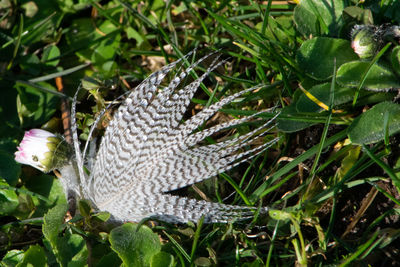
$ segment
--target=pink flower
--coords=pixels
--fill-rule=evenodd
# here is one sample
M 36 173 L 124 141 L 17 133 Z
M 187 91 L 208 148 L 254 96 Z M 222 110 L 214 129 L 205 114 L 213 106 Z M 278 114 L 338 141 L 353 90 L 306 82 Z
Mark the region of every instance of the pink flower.
M 18 147 L 18 151 L 15 152 L 15 160 L 20 163 L 32 166 L 44 172 L 48 172 L 58 167 L 62 163 L 68 160 L 71 153 L 69 147 L 61 137 L 47 131 L 39 129 L 33 129 L 26 132 L 23 139 Z

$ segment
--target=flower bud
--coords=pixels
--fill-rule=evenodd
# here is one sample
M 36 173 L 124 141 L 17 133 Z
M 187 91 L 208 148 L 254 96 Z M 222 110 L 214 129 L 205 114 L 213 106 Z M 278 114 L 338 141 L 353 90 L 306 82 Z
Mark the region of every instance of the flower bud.
M 18 147 L 18 151 L 15 152 L 15 160 L 20 163 L 32 166 L 44 172 L 49 172 L 54 169 L 59 168 L 67 164 L 72 155 L 72 148 L 62 137 L 40 129 L 33 129 L 26 132 L 23 139 Z
M 375 26 L 359 25 L 355 25 L 351 32 L 352 40 L 351 45 L 354 51 L 358 54 L 361 59 L 366 59 L 370 58 L 374 56 L 378 50 L 381 44 L 381 40 L 378 39 L 379 31 Z

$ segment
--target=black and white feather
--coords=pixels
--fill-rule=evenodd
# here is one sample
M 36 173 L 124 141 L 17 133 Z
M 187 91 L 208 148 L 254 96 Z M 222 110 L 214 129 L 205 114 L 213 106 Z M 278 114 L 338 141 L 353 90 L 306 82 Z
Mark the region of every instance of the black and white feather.
M 196 130 L 223 106 L 235 100 L 242 95 L 261 87 L 257 86 L 242 91 L 226 98 L 204 109 L 184 122 L 182 118 L 194 94 L 201 83 L 210 73 L 225 62 L 216 57 L 209 66 L 205 73 L 184 87 L 179 86 L 196 66 L 209 56 L 205 56 L 184 70 L 180 70 L 163 90 L 159 90 L 160 85 L 170 71 L 185 60 L 178 60 L 153 73 L 131 92 L 116 112 L 103 137 L 89 176 L 85 174 L 83 167 L 84 160 L 80 151 L 75 126 L 73 128 L 76 157 L 76 164 L 61 169 L 63 184 L 67 192 L 73 191 L 78 197 L 90 200 L 98 210 L 110 212 L 116 221 L 139 221 L 145 218 L 156 218 L 170 222 L 198 221 L 204 215 L 206 222 L 225 222 L 239 218 L 246 218 L 252 215 L 256 209 L 250 207 L 234 206 L 191 199 L 172 195 L 167 192 L 196 183 L 227 170 L 259 154 L 276 142 L 277 138 L 262 145 L 249 147 L 255 138 L 268 132 L 273 126 L 274 119 L 268 121 L 260 127 L 249 133 L 232 139 L 214 144 L 198 145 L 206 137 L 225 129 L 253 119 L 257 114 L 217 125 L 201 131 Z

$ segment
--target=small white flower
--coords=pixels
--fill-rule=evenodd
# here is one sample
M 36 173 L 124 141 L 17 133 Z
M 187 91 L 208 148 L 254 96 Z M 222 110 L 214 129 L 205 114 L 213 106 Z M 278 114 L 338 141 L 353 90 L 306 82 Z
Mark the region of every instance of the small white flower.
M 33 129 L 26 132 L 23 139 L 18 147 L 18 151 L 15 152 L 15 160 L 20 163 L 32 166 L 44 172 L 48 172 L 60 166 L 66 162 L 71 154 L 70 152 L 70 148 L 61 137 L 47 131 L 39 129 Z

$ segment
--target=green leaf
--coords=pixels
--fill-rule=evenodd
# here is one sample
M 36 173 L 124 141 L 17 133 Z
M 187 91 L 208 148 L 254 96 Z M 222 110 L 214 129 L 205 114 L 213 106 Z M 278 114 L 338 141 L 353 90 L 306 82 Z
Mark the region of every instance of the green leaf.
M 295 103 L 291 105 L 287 106 L 282 109 L 280 114 L 277 119 L 277 126 L 280 131 L 287 132 L 296 132 L 316 124 L 315 122 L 310 122 L 296 119 L 296 115 L 298 114 Z M 293 117 L 293 119 L 290 118 Z
M 20 66 L 22 70 L 26 71 L 26 72 L 35 76 L 39 74 L 41 71 L 41 67 L 40 61 L 37 55 L 35 54 L 29 54 L 25 56 L 24 56 L 20 59 L 20 63 L 19 66 Z
M 60 252 L 59 256 L 61 260 L 60 262 L 62 266 L 75 267 L 82 267 L 87 266 L 88 251 L 86 245 L 86 243 L 82 236 L 75 234 L 66 233 L 65 235 L 60 238 L 57 242 L 58 247 Z
M 341 167 L 337 170 L 336 174 L 334 181 L 330 182 L 329 185 L 334 185 L 338 182 L 341 181 L 346 174 L 356 163 L 359 158 L 360 153 L 361 149 L 361 146 L 351 146 L 351 149 L 349 149 L 341 162 Z
M 53 208 L 46 214 L 44 218 L 43 231 L 46 240 L 44 240 L 45 245 L 50 248 L 60 266 L 87 266 L 88 251 L 87 250 L 86 243 L 82 236 L 76 234 L 72 234 L 68 231 L 62 236 L 60 236 L 60 232 L 61 232 L 65 214 L 67 209 L 67 204 L 61 203 Z
M 106 222 L 110 217 L 111 216 L 110 213 L 106 212 L 99 212 L 97 213 L 92 215 L 92 219 L 94 219 L 96 221 L 101 223 L 102 222 Z
M 15 186 L 18 180 L 21 168 L 19 164 L 15 161 L 14 156 L 8 152 L 1 149 L 0 150 L 0 178 L 2 178 L 6 180 L 9 185 L 14 186 Z
M 373 8 L 374 11 L 379 11 L 376 13 L 382 13 L 382 9 L 384 11 L 384 15 L 391 20 L 393 20 L 397 22 L 398 25 L 400 22 L 400 2 L 392 0 L 393 1 L 385 1 L 379 2 L 371 1 L 374 3 Z
M 41 246 L 37 245 L 34 245 L 29 247 L 29 249 L 25 252 L 23 260 L 16 265 L 16 267 L 30 266 L 39 267 L 43 266 L 47 266 L 47 258 L 44 250 Z
M 14 249 L 7 252 L 7 254 L 5 255 L 0 263 L 1 266 L 11 267 L 15 266 L 24 259 L 24 251 Z
M 106 61 L 101 67 L 103 72 L 104 78 L 112 78 L 114 76 L 115 72 L 118 68 L 118 66 L 116 62 L 114 61 Z
M 8 187 L 9 185 L 4 179 L 0 178 L 0 214 L 6 215 L 10 215 L 18 206 L 19 203 L 17 194 L 12 190 L 6 189 L 1 187 L 3 186 Z
M 394 70 L 397 74 L 400 74 L 400 46 L 395 46 L 397 47 L 393 48 L 391 55 L 391 60 L 392 66 Z
M 78 203 L 78 207 L 80 214 L 84 217 L 89 217 L 91 212 L 91 206 L 89 201 L 87 200 L 79 200 Z
M 290 219 L 292 215 L 289 213 L 285 211 L 281 210 L 270 210 L 269 213 L 268 213 L 271 218 L 275 220 L 286 220 Z
M 61 22 L 63 18 L 63 14 L 59 12 L 55 12 L 56 8 L 53 6 L 53 1 L 39 0 L 34 1 L 38 6 L 39 11 L 36 16 L 26 22 L 27 27 L 24 27 L 24 31 L 21 42 L 24 46 L 29 47 L 34 44 L 42 41 L 51 39 L 55 35 L 55 30 Z
M 266 28 L 265 35 L 269 40 L 276 40 L 280 42 L 285 44 L 289 44 L 292 40 L 293 36 L 295 36 L 295 26 L 294 28 L 292 17 L 286 16 L 278 17 L 274 18 L 272 16 L 268 18 L 268 27 Z M 256 25 L 256 28 L 260 31 L 262 30 L 262 26 L 263 22 L 261 22 Z
M 349 22 L 353 21 L 357 21 L 359 24 L 363 24 L 372 25 L 373 23 L 373 18 L 371 10 L 367 9 L 364 9 L 357 6 L 350 6 L 345 8 L 343 12 L 343 16 L 344 20 Z
M 158 235 L 152 232 L 150 228 L 142 224 L 138 230 L 138 224 L 127 223 L 119 227 L 113 229 L 110 233 L 109 240 L 111 244 L 111 248 L 117 253 L 125 265 L 126 266 L 150 266 L 151 258 L 161 250 L 161 244 Z
M 369 90 L 380 91 L 387 91 L 388 89 L 400 87 L 400 83 L 398 79 L 392 71 L 386 67 L 376 64 L 372 65 L 367 77 L 362 87 Z M 340 85 L 345 86 L 350 86 L 354 87 L 358 87 L 364 74 L 367 70 L 369 66 L 369 62 L 359 61 L 354 61 L 343 64 L 338 70 L 337 73 L 337 81 Z
M 345 7 L 345 1 L 341 0 L 327 0 L 323 1 L 317 0 L 301 0 L 294 10 L 294 20 L 296 24 L 298 29 L 303 35 L 307 36 L 311 35 L 316 36 L 322 35 L 337 36 L 340 30 L 343 25 L 342 13 Z
M 116 48 L 110 45 L 106 44 L 97 46 L 94 50 L 93 55 L 92 53 L 91 59 L 92 61 L 98 64 L 104 63 L 109 60 L 113 59 L 115 55 L 115 50 Z
M 358 57 L 352 49 L 349 41 L 342 39 L 338 39 L 323 37 L 318 37 L 304 42 L 301 46 L 296 55 L 296 60 L 300 68 L 315 79 L 320 80 L 325 80 L 331 77 L 334 66 L 334 61 L 336 58 L 336 66 L 338 67 L 347 62 L 358 59 Z
M 120 266 L 121 264 L 121 260 L 115 252 L 112 252 L 102 257 L 96 265 L 97 267 L 110 266 Z
M 66 13 L 75 13 L 78 11 L 88 7 L 91 3 L 91 1 L 89 0 L 81 0 L 77 1 L 73 0 L 57 0 L 54 2 L 57 2 L 61 10 Z M 95 0 L 97 1 L 99 0 Z
M 93 64 L 100 66 L 105 62 L 113 59 L 118 51 L 121 37 L 118 28 L 108 20 L 104 21 L 102 24 L 98 25 L 98 29 L 95 28 L 91 19 L 77 19 L 72 22 L 71 29 L 66 35 L 67 40 L 72 49 L 77 50 L 76 54 L 84 60 L 91 60 Z
M 15 141 L 16 136 L 12 137 L 14 138 L 0 138 L 0 150 L 2 150 L 9 153 L 12 156 L 17 149 L 16 139 Z
M 64 195 L 64 191 L 62 187 L 61 182 L 53 176 L 44 174 L 40 175 L 41 176 L 30 177 L 30 179 L 25 182 L 25 187 L 30 191 L 40 195 L 48 199 L 50 201 L 45 201 L 37 197 L 33 196 L 32 198 L 35 205 L 35 213 L 31 216 L 38 217 L 42 217 L 46 213 L 47 213 L 49 209 L 62 203 L 65 204 L 67 203 L 66 197 Z
M 53 45 L 46 47 L 43 52 L 43 54 L 41 60 L 44 64 L 48 66 L 53 67 L 57 66 L 60 60 L 59 58 L 60 56 L 60 51 L 57 46 Z
M 204 267 L 212 266 L 212 265 L 211 261 L 207 258 L 203 257 L 200 257 L 194 260 L 194 262 L 195 266 Z
M 303 93 L 299 91 L 296 91 L 296 96 L 294 102 L 290 105 L 283 108 L 277 120 L 277 126 L 279 130 L 286 132 L 296 132 L 316 124 L 316 116 L 320 112 L 325 110 L 311 100 Z M 346 87 L 335 86 L 335 91 L 333 105 L 335 107 L 352 101 L 354 95 L 355 89 Z M 331 83 L 325 83 L 321 84 L 317 84 L 307 91 L 319 100 L 327 105 L 329 105 Z M 324 120 L 324 117 L 319 118 Z M 319 120 L 321 124 L 323 121 Z
M 91 19 L 87 18 L 81 18 L 73 21 L 72 22 L 70 27 L 70 31 L 66 33 L 66 39 L 69 45 L 73 50 L 77 50 L 76 54 L 81 57 L 85 59 L 90 59 L 92 51 L 87 48 L 96 43 L 95 40 L 100 37 L 97 35 Z
M 125 29 L 128 39 L 135 39 L 136 43 L 136 47 L 138 48 L 142 48 L 149 45 L 147 39 L 134 29 L 131 27 L 127 27 L 126 30 Z M 144 45 L 145 43 L 145 46 Z
M 44 216 L 43 233 L 45 237 L 50 243 L 52 246 L 56 247 L 56 242 L 64 220 L 64 217 L 67 211 L 67 204 L 65 203 L 58 203 L 60 204 L 56 206 L 48 211 L 48 213 Z
M 148 19 L 155 24 L 162 22 L 164 22 L 166 18 L 166 13 L 164 9 L 165 9 L 165 4 L 163 0 L 156 0 L 152 1 L 149 1 L 143 2 L 148 4 L 147 9 L 153 11 L 155 15 L 151 14 L 148 15 Z
M 18 113 L 21 123 L 25 128 L 32 127 L 42 124 L 49 120 L 56 110 L 59 102 L 59 98 L 52 94 L 46 92 L 40 91 L 33 87 L 26 84 L 18 83 L 17 82 L 16 87 L 19 93 L 17 99 L 17 105 Z M 48 83 L 44 82 L 40 82 L 37 84 L 51 91 L 57 91 L 53 86 Z
M 58 205 L 48 211 L 48 212 L 44 217 L 44 221 L 42 229 L 44 236 L 49 243 L 56 258 L 60 265 L 65 266 L 64 262 L 63 262 L 59 245 L 59 238 L 58 236 L 61 230 L 63 225 L 64 217 L 67 211 L 67 203 L 59 203 Z
M 354 120 L 348 130 L 348 135 L 353 144 L 369 144 L 378 142 L 383 140 L 385 137 L 386 130 L 388 130 L 388 136 L 392 135 L 400 131 L 400 105 L 390 102 L 384 102 L 376 105 L 372 108 L 364 113 L 355 120 Z M 388 114 L 389 118 L 389 122 L 388 129 L 385 129 L 384 120 L 385 114 Z
M 160 252 L 154 255 L 151 260 L 150 266 L 153 267 L 171 267 L 175 266 L 174 256 L 169 253 L 162 251 L 160 251 Z
M 0 100 L 0 121 L 3 123 L 0 123 L 0 137 L 12 137 L 13 141 L 19 134 L 14 126 L 19 124 L 19 119 L 17 113 L 17 107 L 16 103 L 17 91 L 13 87 L 13 83 L 9 82 L 11 81 L 0 80 L 1 95 Z M 15 152 L 15 147 L 14 150 Z

